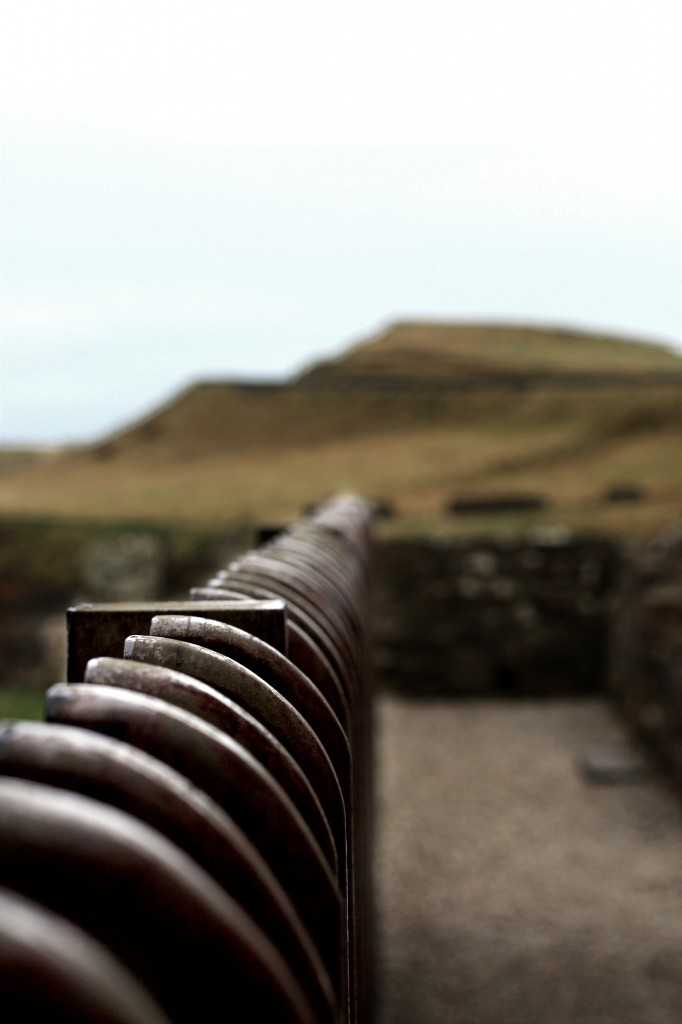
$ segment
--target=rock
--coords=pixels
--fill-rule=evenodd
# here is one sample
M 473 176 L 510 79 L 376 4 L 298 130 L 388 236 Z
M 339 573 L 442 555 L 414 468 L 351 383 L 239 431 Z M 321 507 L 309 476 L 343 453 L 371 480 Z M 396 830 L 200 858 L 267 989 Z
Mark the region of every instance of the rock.
M 606 785 L 618 785 L 639 783 L 648 779 L 651 775 L 651 768 L 644 758 L 636 752 L 626 749 L 610 749 L 606 748 L 592 751 L 581 756 L 577 761 L 577 767 L 582 777 L 591 784 Z
M 446 507 L 447 512 L 455 515 L 482 514 L 501 514 L 511 512 L 537 511 L 546 508 L 549 504 L 548 500 L 541 494 L 511 493 L 460 497 L 449 501 Z
M 614 484 L 603 493 L 603 501 L 608 503 L 629 502 L 638 502 L 644 500 L 646 494 L 645 489 L 638 485 L 628 483 Z
M 81 555 L 82 586 L 85 591 L 95 599 L 104 600 L 129 600 L 151 598 L 163 591 L 167 557 L 164 542 L 155 533 L 126 531 L 97 539 L 86 546 Z

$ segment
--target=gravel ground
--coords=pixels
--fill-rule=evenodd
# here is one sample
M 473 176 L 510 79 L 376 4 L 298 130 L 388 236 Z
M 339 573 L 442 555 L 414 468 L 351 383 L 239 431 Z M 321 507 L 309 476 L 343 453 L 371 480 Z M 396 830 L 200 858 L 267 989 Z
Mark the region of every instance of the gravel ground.
M 556 702 L 416 703 L 383 697 L 377 709 L 379 792 L 376 875 L 380 917 L 380 1024 L 540 1024 L 665 1024 L 682 1019 L 682 817 L 677 799 L 653 778 L 630 785 L 597 786 L 586 783 L 576 769 L 576 758 L 587 750 L 624 742 L 622 730 L 605 705 L 596 701 Z

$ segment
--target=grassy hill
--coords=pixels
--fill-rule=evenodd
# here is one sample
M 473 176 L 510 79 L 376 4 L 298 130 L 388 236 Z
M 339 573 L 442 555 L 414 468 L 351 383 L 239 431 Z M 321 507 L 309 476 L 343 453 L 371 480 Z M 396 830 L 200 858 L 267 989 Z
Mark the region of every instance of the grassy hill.
M 96 444 L 38 460 L 0 463 L 0 514 L 220 522 L 228 520 L 280 519 L 296 514 L 304 504 L 342 486 L 393 499 L 402 514 L 389 529 L 437 531 L 516 528 L 553 522 L 630 532 L 648 530 L 682 516 L 682 359 L 663 346 L 554 329 L 489 325 L 401 323 L 354 347 L 338 360 L 318 365 L 287 386 L 255 386 L 215 382 L 195 384 L 145 419 Z M 450 496 L 518 490 L 540 491 L 552 503 L 547 511 L 526 517 L 456 520 L 442 516 L 443 505 Z M 621 507 L 601 500 L 606 487 L 627 481 L 645 489 L 645 501 Z
M 574 377 L 630 378 L 643 374 L 682 373 L 682 359 L 672 350 L 661 344 L 574 331 L 563 328 L 521 325 L 414 322 L 394 324 L 375 337 L 356 345 L 337 360 L 320 364 L 302 377 L 305 382 L 332 376 L 339 378 L 400 378 L 411 381 L 434 381 L 438 379 L 456 383 L 511 379 Z

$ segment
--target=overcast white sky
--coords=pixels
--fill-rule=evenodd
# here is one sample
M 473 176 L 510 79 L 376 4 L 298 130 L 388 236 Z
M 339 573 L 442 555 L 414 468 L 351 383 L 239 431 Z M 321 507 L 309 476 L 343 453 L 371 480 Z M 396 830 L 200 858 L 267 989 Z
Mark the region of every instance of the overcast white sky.
M 679 0 L 541 0 L 393 3 L 169 0 L 0 0 L 0 324 L 2 351 L 0 440 L 53 442 L 97 435 L 146 409 L 195 376 L 281 376 L 370 332 L 391 319 L 418 316 L 547 320 L 678 340 L 681 332 Z

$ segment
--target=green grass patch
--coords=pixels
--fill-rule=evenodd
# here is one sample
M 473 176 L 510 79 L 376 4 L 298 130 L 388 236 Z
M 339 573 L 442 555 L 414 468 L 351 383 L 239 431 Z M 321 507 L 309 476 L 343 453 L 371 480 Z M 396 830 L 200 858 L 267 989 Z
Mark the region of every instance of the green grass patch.
M 44 716 L 44 695 L 41 691 L 22 689 L 24 690 L 0 689 L 0 719 L 22 719 L 41 720 Z

